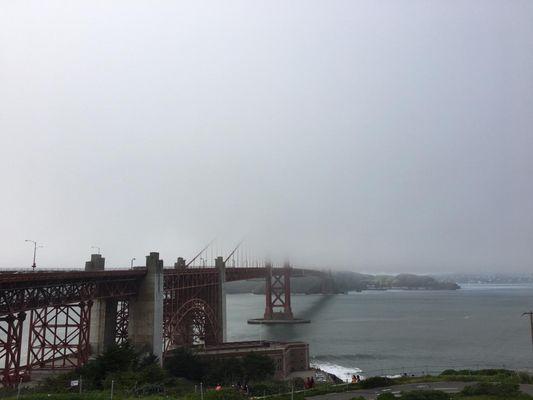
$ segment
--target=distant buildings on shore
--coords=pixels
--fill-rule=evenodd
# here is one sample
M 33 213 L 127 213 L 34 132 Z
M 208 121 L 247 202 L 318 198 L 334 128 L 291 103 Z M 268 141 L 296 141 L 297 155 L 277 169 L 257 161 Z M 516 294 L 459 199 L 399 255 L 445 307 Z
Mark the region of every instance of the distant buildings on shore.
M 477 283 L 482 284 L 520 284 L 533 283 L 533 275 L 523 274 L 484 273 L 475 273 L 463 274 L 449 273 L 451 274 L 434 275 L 435 278 L 440 279 L 444 279 L 454 281 L 460 283 L 466 283 L 473 284 Z

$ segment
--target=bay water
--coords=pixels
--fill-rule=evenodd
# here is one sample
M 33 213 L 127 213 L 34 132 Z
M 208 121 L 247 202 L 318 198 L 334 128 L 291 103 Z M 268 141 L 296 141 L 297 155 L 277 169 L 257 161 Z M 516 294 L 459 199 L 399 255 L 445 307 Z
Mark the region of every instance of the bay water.
M 262 317 L 264 310 L 264 295 L 238 294 L 227 295 L 228 325 L 228 339 L 232 341 L 257 340 L 305 341 L 309 343 L 312 364 L 347 380 L 353 373 L 365 376 L 386 375 L 436 373 L 449 368 L 507 368 L 533 370 L 533 354 L 529 318 L 520 316 L 524 312 L 533 309 L 533 285 L 506 285 L 468 284 L 455 291 L 398 290 L 353 292 L 343 295 L 292 295 L 292 305 L 295 316 L 310 319 L 311 324 L 283 325 L 247 325 L 247 319 Z

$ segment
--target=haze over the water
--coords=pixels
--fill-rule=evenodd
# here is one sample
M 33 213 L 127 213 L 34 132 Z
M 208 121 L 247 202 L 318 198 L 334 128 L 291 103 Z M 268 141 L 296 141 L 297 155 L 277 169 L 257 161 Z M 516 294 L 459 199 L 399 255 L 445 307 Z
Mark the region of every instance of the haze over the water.
M 256 253 L 268 253 L 280 258 L 289 256 L 294 264 L 326 266 L 365 271 L 414 272 L 469 271 L 531 271 L 533 248 L 533 1 L 520 1 L 256 1 L 243 0 L 170 2 L 121 1 L 77 2 L 48 1 L 4 2 L 0 5 L 0 268 L 30 266 L 31 248 L 23 239 L 36 239 L 45 245 L 38 255 L 38 266 L 81 266 L 94 246 L 101 246 L 110 266 L 127 266 L 132 256 L 141 262 L 148 251 L 159 251 L 168 266 L 180 255 L 189 258 L 214 236 L 227 255 L 233 244 L 247 234 Z

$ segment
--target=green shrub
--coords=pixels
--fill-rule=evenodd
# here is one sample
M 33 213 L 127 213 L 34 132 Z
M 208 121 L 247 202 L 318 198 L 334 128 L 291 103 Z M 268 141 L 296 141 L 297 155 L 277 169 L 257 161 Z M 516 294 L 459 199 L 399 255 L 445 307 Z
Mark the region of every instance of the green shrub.
M 454 369 L 448 369 L 443 371 L 439 374 L 442 376 L 447 376 L 460 375 L 457 373 L 459 372 Z
M 360 382 L 360 387 L 364 389 L 374 388 L 378 387 L 389 386 L 393 385 L 395 383 L 393 379 L 385 377 L 375 376 L 376 377 L 371 377 L 364 380 Z
M 300 377 L 296 377 L 296 378 L 292 380 L 291 384 L 294 388 L 294 390 L 301 390 L 305 388 L 305 381 L 304 379 Z
M 101 392 L 99 393 L 83 393 L 82 395 L 71 393 L 39 393 L 26 395 L 22 398 L 25 400 L 74 400 L 72 399 L 81 400 L 109 400 L 109 392 Z
M 37 389 L 40 391 L 56 393 L 60 393 L 64 392 L 71 391 L 70 381 L 79 379 L 79 375 L 72 371 L 67 373 L 58 375 L 50 376 L 46 378 L 38 385 Z M 85 387 L 85 382 L 83 384 Z
M 470 370 L 460 370 L 448 369 L 441 372 L 440 376 L 459 376 L 457 375 L 466 376 L 470 375 L 477 376 L 498 376 L 496 375 L 505 376 L 512 376 L 517 375 L 515 371 L 504 369 L 492 369 Z
M 82 376 L 84 383 L 85 389 L 101 389 L 108 375 L 116 373 L 136 370 L 139 362 L 139 354 L 135 351 L 133 347 L 128 341 L 119 345 L 113 345 L 93 360 L 91 360 L 78 370 L 78 374 Z
M 242 367 L 244 372 L 244 376 L 245 380 L 254 381 L 263 380 L 270 377 L 274 375 L 275 371 L 275 363 L 270 357 L 252 352 L 244 356 L 242 360 Z
M 165 388 L 162 384 L 158 383 L 146 383 L 144 384 L 139 386 L 134 389 L 133 392 L 136 396 L 145 396 L 164 393 L 165 392 Z
M 179 348 L 171 352 L 171 355 L 166 358 L 164 366 L 170 374 L 176 377 L 180 377 L 195 381 L 201 381 L 206 373 L 205 365 L 199 357 L 186 348 Z
M 165 370 L 155 363 L 153 363 L 140 368 L 138 373 L 139 383 L 143 384 L 146 383 L 159 383 L 164 382 L 169 379 L 169 375 L 166 370 Z
M 533 383 L 533 379 L 531 375 L 526 372 L 518 372 L 517 374 L 519 381 L 519 383 L 525 384 L 529 384 Z
M 413 391 L 402 393 L 400 399 L 403 400 L 450 400 L 450 395 L 444 392 L 436 390 L 417 390 Z
M 389 392 L 385 393 L 383 393 L 378 395 L 377 398 L 377 400 L 396 400 L 396 399 L 395 395 Z
M 107 350 L 97 357 L 95 361 L 98 361 L 98 365 L 107 373 L 108 372 L 130 370 L 136 368 L 139 361 L 139 355 L 128 341 L 119 345 L 110 346 Z
M 475 375 L 494 376 L 499 375 L 508 376 L 512 376 L 516 375 L 515 371 L 504 369 L 480 369 L 482 370 L 473 371 Z
M 188 349 L 182 348 L 174 351 L 165 361 L 165 368 L 172 376 L 184 378 L 209 385 L 230 385 L 239 382 L 261 381 L 272 377 L 275 371 L 275 365 L 273 361 L 270 357 L 252 352 L 245 355 L 242 359 L 234 357 L 230 357 L 221 359 L 202 359 Z
M 481 382 L 471 386 L 467 386 L 460 392 L 464 396 L 489 395 L 497 396 L 508 395 L 516 395 L 520 394 L 519 388 L 519 384 L 509 383 L 497 383 Z
M 82 378 L 84 391 L 107 389 L 111 388 L 111 382 L 114 382 L 114 388 L 118 391 L 130 390 L 140 385 L 149 384 L 161 384 L 168 381 L 168 375 L 157 363 L 157 356 L 148 356 L 141 359 L 138 354 L 128 342 L 112 346 L 94 359 L 89 361 L 82 367 L 75 371 L 47 378 L 37 389 L 42 392 L 65 393 L 77 391 L 77 388 L 70 388 L 70 381 Z
M 163 383 L 165 387 L 165 393 L 174 397 L 181 397 L 189 393 L 194 393 L 194 388 L 195 386 L 193 382 L 183 378 L 179 378 L 170 376 L 168 376 Z
M 205 396 L 204 396 L 206 400 L 243 400 L 247 397 L 240 392 L 233 389 L 223 389 L 219 391 L 210 390 L 206 392 Z
M 377 398 L 377 400 L 394 400 L 398 399 L 403 400 L 449 400 L 451 396 L 445 393 L 445 392 L 433 390 L 413 390 L 415 391 L 402 392 L 400 396 L 396 397 L 393 393 L 389 392 L 380 394 Z
M 224 385 L 230 385 L 242 380 L 244 373 L 243 366 L 240 360 L 236 358 L 227 358 L 223 359 L 205 361 L 204 369 L 206 372 L 202 380 L 209 385 L 215 385 L 219 384 Z
M 121 371 L 108 374 L 102 383 L 102 388 L 106 390 L 110 389 L 113 382 L 113 388 L 117 391 L 133 389 L 139 382 L 139 373 L 134 371 Z
M 283 381 L 264 381 L 256 383 L 250 387 L 250 393 L 252 396 L 275 395 L 282 393 L 286 393 L 291 390 L 291 386 L 289 382 Z

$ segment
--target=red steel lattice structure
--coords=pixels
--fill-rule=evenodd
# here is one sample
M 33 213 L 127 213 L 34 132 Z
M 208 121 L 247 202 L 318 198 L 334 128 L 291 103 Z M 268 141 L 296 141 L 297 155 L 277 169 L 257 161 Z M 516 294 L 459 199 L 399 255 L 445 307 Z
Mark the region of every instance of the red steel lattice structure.
M 292 308 L 291 310 L 290 281 L 291 271 L 289 265 L 287 265 L 280 271 L 279 269 L 273 270 L 272 265 L 267 265 L 266 270 L 266 282 L 265 286 L 266 302 L 264 317 L 265 320 L 279 319 L 280 320 L 288 320 L 293 319 Z
M 56 306 L 32 310 L 29 327 L 29 340 L 27 364 L 28 370 L 35 367 L 54 369 L 70 369 L 82 365 L 89 359 L 89 337 L 90 313 L 92 301 L 72 305 Z
M 12 314 L 0 317 L 0 358 L 3 362 L 3 367 L 1 379 L 3 384 L 6 386 L 12 386 L 19 382 L 21 373 L 21 363 L 20 365 L 22 346 L 22 333 L 23 323 L 25 319 L 25 312 L 20 312 L 16 315 Z
M 11 386 L 28 377 L 32 368 L 72 368 L 83 365 L 89 357 L 90 312 L 93 300 L 103 298 L 125 298 L 136 295 L 138 282 L 145 274 L 145 271 L 99 271 L 93 272 L 70 271 L 66 272 L 11 273 L 3 272 L 0 276 L 0 357 L 1 381 L 4 386 Z M 26 360 L 21 359 L 23 348 L 22 335 L 26 313 L 31 314 L 27 326 L 28 331 L 27 354 Z
M 223 341 L 221 325 L 222 313 L 220 300 L 221 296 L 221 271 L 216 268 L 203 268 L 199 269 L 179 267 L 173 270 L 166 270 L 165 274 L 164 285 L 165 298 L 164 303 L 164 348 L 165 352 L 177 346 L 190 345 L 197 343 L 215 344 Z
M 148 272 L 144 267 L 130 270 L 60 271 L 22 273 L 0 273 L 0 378 L 4 386 L 13 386 L 22 379 L 28 378 L 32 369 L 66 369 L 81 366 L 88 360 L 90 353 L 91 310 L 95 301 L 111 299 L 117 304 L 116 313 L 115 342 L 121 343 L 128 339 L 129 311 L 131 301 L 135 301 L 140 282 Z M 223 282 L 257 278 L 266 278 L 272 313 L 278 313 L 281 308 L 286 317 L 292 316 L 290 309 L 290 276 L 320 275 L 319 271 L 287 268 L 238 268 L 226 268 L 220 257 L 215 268 L 187 268 L 182 265 L 164 270 L 163 329 L 164 352 L 178 346 L 198 343 L 217 344 L 224 340 L 222 291 Z M 25 361 L 21 357 L 23 351 L 23 329 L 28 329 Z
M 113 271 L 97 271 L 87 272 L 83 271 L 24 273 L 0 273 L 0 315 L 12 315 L 19 312 L 48 307 L 59 306 L 93 300 L 97 298 L 126 298 L 137 293 L 138 280 L 146 274 L 145 270 L 117 270 Z
M 118 301 L 117 310 L 116 333 L 116 343 L 119 344 L 126 342 L 128 338 L 129 314 L 129 299 L 123 299 Z

